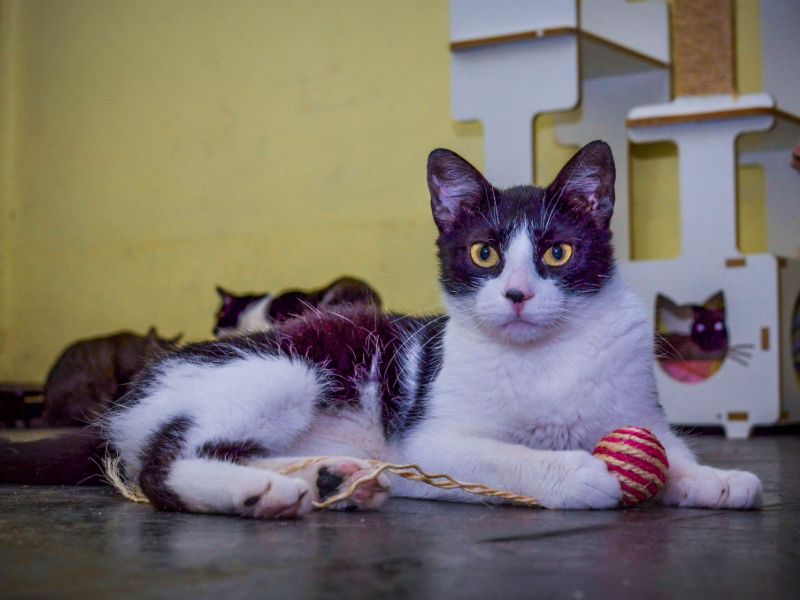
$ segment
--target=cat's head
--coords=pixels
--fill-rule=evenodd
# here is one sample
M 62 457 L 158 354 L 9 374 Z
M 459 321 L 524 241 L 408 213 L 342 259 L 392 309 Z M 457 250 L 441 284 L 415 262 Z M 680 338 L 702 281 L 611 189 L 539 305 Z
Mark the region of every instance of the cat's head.
M 725 299 L 723 291 L 719 291 L 700 304 L 679 305 L 663 294 L 658 294 L 656 300 L 656 323 L 659 334 L 682 337 L 690 340 L 699 349 L 705 353 L 722 352 L 723 357 L 728 348 L 728 332 L 726 324 Z
M 164 351 L 170 351 L 175 349 L 178 345 L 183 337 L 183 333 L 178 334 L 172 338 L 161 338 L 158 333 L 155 327 L 151 325 L 144 339 L 144 354 L 148 356 L 154 354 L 158 354 Z
M 701 305 L 692 305 L 693 315 L 693 320 L 691 332 L 692 339 L 696 345 L 706 352 L 723 351 L 728 348 L 728 332 L 726 327 L 724 295 L 722 290 L 708 299 Z
M 216 290 L 221 302 L 220 306 L 216 314 L 216 321 L 213 330 L 214 336 L 223 337 L 245 333 L 250 330 L 262 330 L 268 327 L 265 310 L 271 296 L 266 293 L 250 293 L 238 295 L 217 286 Z
M 609 224 L 613 212 L 615 171 L 611 150 L 605 142 L 595 141 L 585 146 L 570 160 L 547 188 L 520 186 L 503 190 L 495 188 L 469 163 L 454 152 L 442 149 L 434 150 L 428 158 L 428 178 L 433 216 L 439 231 L 437 242 L 440 265 L 440 281 L 451 317 L 464 319 L 491 336 L 513 343 L 528 343 L 546 336 L 574 320 L 574 316 L 589 299 L 600 291 L 613 272 L 614 263 Z

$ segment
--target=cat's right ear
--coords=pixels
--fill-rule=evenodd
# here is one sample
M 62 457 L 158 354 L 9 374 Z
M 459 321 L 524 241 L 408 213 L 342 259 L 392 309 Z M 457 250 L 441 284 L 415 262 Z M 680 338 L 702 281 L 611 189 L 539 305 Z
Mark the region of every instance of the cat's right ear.
M 451 231 L 459 217 L 466 214 L 478 212 L 485 195 L 492 187 L 475 167 L 456 153 L 446 149 L 436 149 L 429 154 L 427 166 L 427 176 L 431 199 L 432 213 L 437 226 L 442 234 Z
M 217 285 L 215 289 L 220 298 L 224 305 L 232 299 L 233 295 L 228 292 L 223 288 L 221 286 Z
M 720 290 L 712 296 L 705 300 L 703 307 L 710 310 L 724 310 L 725 307 L 724 292 Z

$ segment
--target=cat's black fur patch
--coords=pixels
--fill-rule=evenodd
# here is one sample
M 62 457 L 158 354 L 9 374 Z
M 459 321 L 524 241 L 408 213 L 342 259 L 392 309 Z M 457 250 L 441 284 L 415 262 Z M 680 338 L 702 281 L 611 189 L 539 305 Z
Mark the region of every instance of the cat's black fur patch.
M 139 484 L 142 490 L 153 505 L 162 510 L 185 510 L 184 506 L 177 495 L 167 487 L 166 482 L 173 462 L 178 457 L 185 440 L 185 434 L 193 424 L 193 419 L 184 415 L 174 418 L 166 423 L 150 437 L 141 455 L 142 469 L 138 479 Z
M 430 387 L 441 369 L 443 351 L 441 342 L 447 319 L 440 316 L 420 320 L 422 324 L 415 333 L 420 347 L 420 353 L 416 381 L 414 386 L 415 392 L 412 397 L 407 399 L 407 404 L 402 414 L 395 422 L 395 429 L 397 433 L 405 433 L 423 420 L 426 414 Z
M 259 443 L 253 440 L 243 440 L 239 441 L 225 440 L 213 440 L 204 443 L 197 451 L 198 458 L 207 458 L 238 463 L 251 458 L 258 457 L 265 457 L 269 454 L 267 449 Z

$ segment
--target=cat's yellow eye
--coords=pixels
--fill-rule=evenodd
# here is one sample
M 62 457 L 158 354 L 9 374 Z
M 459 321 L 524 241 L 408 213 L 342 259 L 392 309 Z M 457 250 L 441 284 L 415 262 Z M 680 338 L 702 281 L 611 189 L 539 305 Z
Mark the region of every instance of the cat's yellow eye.
M 491 268 L 497 265 L 500 261 L 500 253 L 492 246 L 485 242 L 476 242 L 470 248 L 470 256 L 474 264 L 482 268 Z
M 545 264 L 551 267 L 560 267 L 567 263 L 571 258 L 573 254 L 573 249 L 571 245 L 564 243 L 558 243 L 547 249 L 542 259 Z

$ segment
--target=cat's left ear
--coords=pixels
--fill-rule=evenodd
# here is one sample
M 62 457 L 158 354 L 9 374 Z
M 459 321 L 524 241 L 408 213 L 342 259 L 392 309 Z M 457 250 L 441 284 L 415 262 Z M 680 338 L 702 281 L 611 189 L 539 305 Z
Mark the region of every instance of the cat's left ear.
M 456 222 L 462 215 L 478 212 L 486 194 L 493 188 L 477 169 L 459 155 L 449 150 L 440 148 L 431 152 L 428 158 L 427 169 L 427 176 L 431 199 L 431 206 L 434 219 L 439 230 L 443 233 L 452 231 Z
M 562 169 L 547 191 L 548 197 L 557 197 L 569 205 L 572 210 L 590 215 L 600 228 L 608 228 L 613 212 L 615 197 L 614 193 L 615 173 L 615 165 L 610 147 L 604 141 L 593 141 L 578 151 Z
M 215 289 L 223 304 L 223 305 L 227 305 L 233 298 L 233 294 L 232 294 L 220 286 L 218 284 Z

